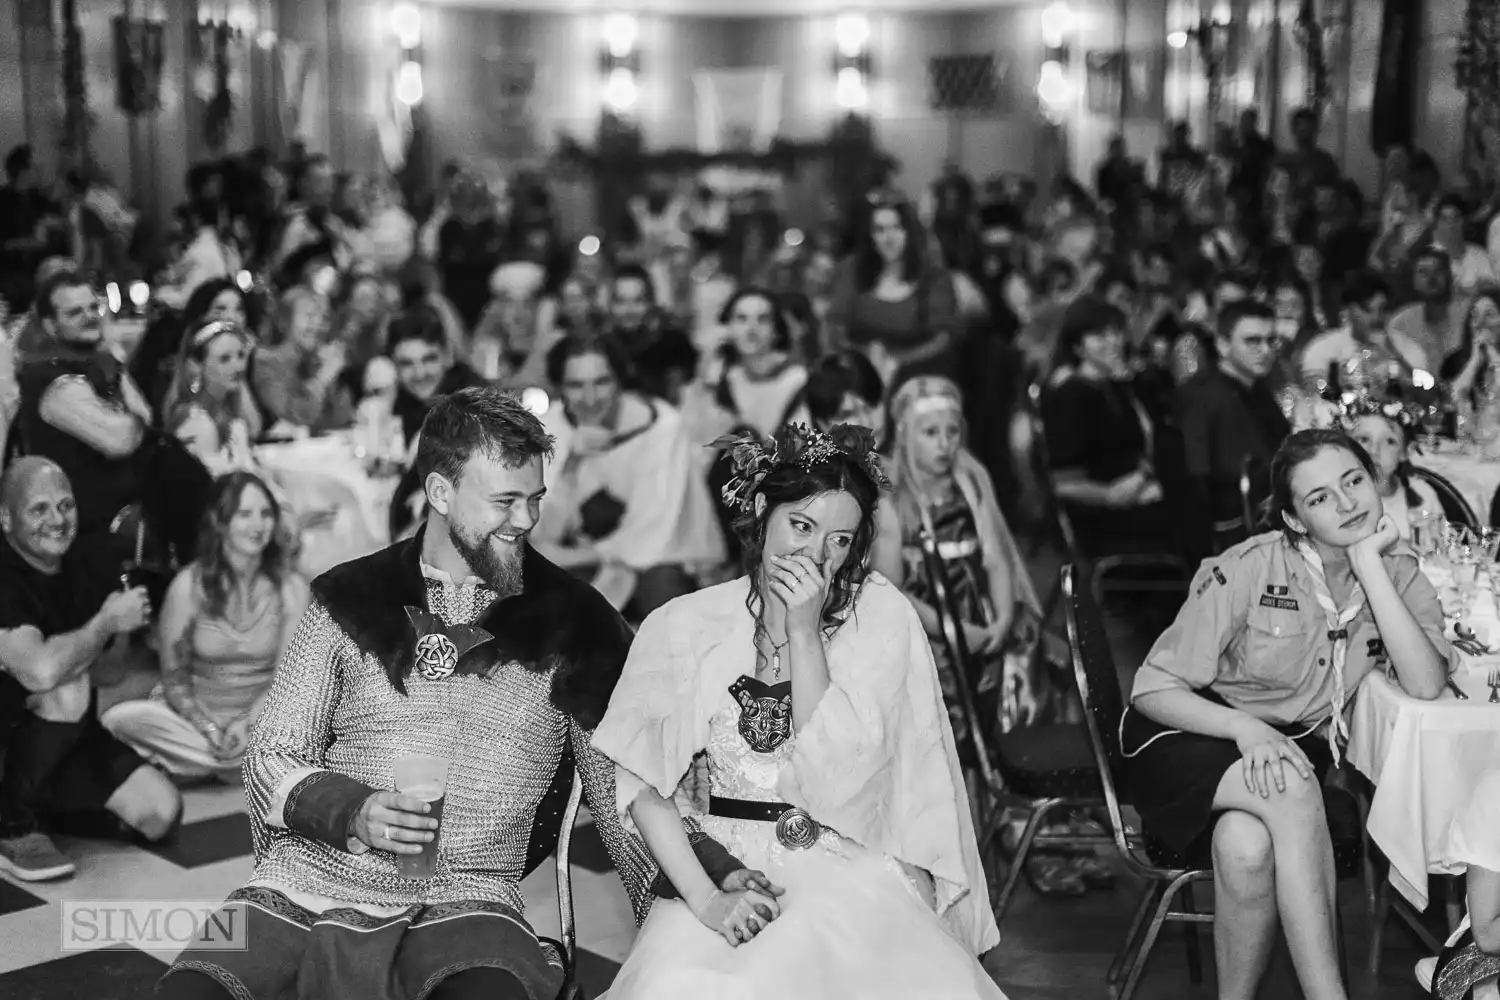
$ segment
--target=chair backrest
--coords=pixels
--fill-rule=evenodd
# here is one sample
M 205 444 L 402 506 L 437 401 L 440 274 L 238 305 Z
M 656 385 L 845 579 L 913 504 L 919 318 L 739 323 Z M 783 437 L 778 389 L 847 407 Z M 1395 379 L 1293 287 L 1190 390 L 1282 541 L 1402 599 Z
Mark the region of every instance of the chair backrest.
M 555 855 L 556 859 L 556 882 L 561 930 L 561 942 L 569 978 L 574 975 L 577 942 L 576 922 L 573 901 L 570 854 L 572 837 L 579 813 L 583 789 L 582 777 L 575 770 L 569 797 L 561 822 Z
M 1124 762 L 1119 735 L 1124 709 L 1124 700 L 1104 624 L 1103 615 L 1089 582 L 1087 569 L 1069 564 L 1062 568 L 1061 577 L 1067 629 L 1076 684 L 1084 711 L 1084 721 L 1099 773 L 1113 835 L 1119 849 L 1128 855 L 1130 851 L 1116 781 Z
M 1473 508 L 1452 483 L 1442 475 L 1424 467 L 1413 465 L 1410 470 L 1414 476 L 1428 483 L 1437 495 L 1446 520 L 1462 524 L 1477 532 L 1481 527 Z
M 1041 385 L 1035 383 L 1030 386 L 1022 404 L 1029 422 L 1032 441 L 1032 452 L 1039 484 L 1044 494 L 1045 505 L 1057 526 L 1065 550 L 1077 560 L 1079 551 L 1076 539 L 1076 533 L 1065 506 L 1056 494 L 1052 472 L 1051 460 L 1046 441 L 1046 430 L 1041 411 L 1041 399 L 1045 391 Z
M 1256 532 L 1256 519 L 1252 497 L 1253 481 L 1253 458 L 1248 454 L 1242 459 L 1239 480 L 1239 488 L 1241 507 L 1241 515 L 1247 537 Z
M 962 621 L 954 606 L 951 592 L 947 586 L 941 559 L 937 551 L 936 540 L 924 529 L 922 536 L 923 565 L 934 607 L 937 613 L 959 692 L 960 706 L 967 724 L 981 777 L 987 788 L 999 788 L 998 778 L 993 769 L 986 737 L 988 730 L 981 721 L 969 681 L 972 663 L 961 625 Z

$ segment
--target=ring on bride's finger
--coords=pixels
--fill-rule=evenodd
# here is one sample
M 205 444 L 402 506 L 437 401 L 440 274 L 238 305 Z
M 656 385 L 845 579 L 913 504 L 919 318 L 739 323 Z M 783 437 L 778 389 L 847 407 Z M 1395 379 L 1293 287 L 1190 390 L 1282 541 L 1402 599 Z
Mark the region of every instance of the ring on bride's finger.
M 390 824 L 385 824 L 383 839 L 389 841 L 393 840 L 392 835 L 392 828 Z

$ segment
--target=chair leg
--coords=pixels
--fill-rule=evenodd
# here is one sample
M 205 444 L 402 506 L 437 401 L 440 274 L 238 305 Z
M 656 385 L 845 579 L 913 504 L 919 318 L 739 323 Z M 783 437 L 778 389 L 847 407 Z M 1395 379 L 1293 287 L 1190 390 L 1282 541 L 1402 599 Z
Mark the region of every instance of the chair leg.
M 1348 961 L 1348 951 L 1344 934 L 1344 923 L 1342 915 L 1342 910 L 1336 898 L 1334 901 L 1336 945 L 1338 954 L 1340 975 L 1347 994 L 1350 984 L 1350 977 Z
M 1185 882 L 1180 879 L 1168 885 L 1162 890 L 1161 897 L 1151 921 L 1132 961 L 1123 986 L 1115 996 L 1115 1000 L 1130 1000 L 1138 984 L 1153 947 L 1180 889 Z
M 1037 803 L 1025 827 L 998 897 L 994 902 L 993 909 L 997 925 L 1002 923 L 1037 836 L 1044 822 L 1054 809 L 1063 802 L 1059 799 L 1050 799 Z
M 1126 935 L 1107 973 L 1107 982 L 1110 987 L 1116 986 L 1128 965 L 1134 956 L 1149 912 L 1157 901 L 1162 887 L 1160 883 L 1152 881 L 1148 883 L 1142 893 Z
M 1370 804 L 1370 799 L 1364 787 L 1360 786 L 1357 790 L 1355 796 L 1359 816 L 1363 853 L 1362 870 L 1367 907 L 1373 914 L 1376 906 L 1379 883 L 1373 852 L 1374 848 L 1368 833 Z
M 1197 924 L 1192 921 L 1185 921 L 1183 931 L 1190 982 L 1195 986 L 1201 984 L 1203 977 L 1203 968 L 1200 939 Z M 1196 913 L 1192 883 L 1183 884 L 1180 893 L 1183 913 Z
M 1378 974 L 1381 965 L 1384 932 L 1391 914 L 1391 886 L 1388 879 L 1378 887 L 1375 905 L 1372 909 L 1369 949 L 1367 960 L 1367 970 L 1371 976 Z

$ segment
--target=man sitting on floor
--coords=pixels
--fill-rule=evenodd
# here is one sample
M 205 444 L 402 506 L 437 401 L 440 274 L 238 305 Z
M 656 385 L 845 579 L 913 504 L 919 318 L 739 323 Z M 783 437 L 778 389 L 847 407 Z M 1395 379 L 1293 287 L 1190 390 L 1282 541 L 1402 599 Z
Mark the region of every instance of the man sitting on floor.
M 0 698 L 0 868 L 27 882 L 71 876 L 75 866 L 42 830 L 159 841 L 173 831 L 181 815 L 181 796 L 166 777 L 105 731 L 98 721 L 91 669 L 111 640 L 144 627 L 151 611 L 143 588 L 108 593 L 109 576 L 92 571 L 86 551 L 72 549 L 77 530 L 76 502 L 68 478 L 55 463 L 39 457 L 17 459 L 0 479 Z

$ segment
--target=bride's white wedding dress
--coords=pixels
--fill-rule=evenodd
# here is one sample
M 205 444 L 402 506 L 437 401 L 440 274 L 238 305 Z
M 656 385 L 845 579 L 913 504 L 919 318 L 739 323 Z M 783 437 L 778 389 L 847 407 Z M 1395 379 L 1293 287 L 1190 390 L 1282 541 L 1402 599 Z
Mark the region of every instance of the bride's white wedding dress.
M 918 846 L 928 839 L 944 841 L 944 858 L 960 852 L 972 862 L 932 863 L 944 873 L 945 918 L 934 908 L 939 895 L 929 872 L 825 828 L 811 848 L 790 850 L 778 841 L 774 822 L 725 818 L 679 802 L 708 835 L 784 889 L 780 916 L 751 941 L 736 948 L 701 923 L 681 900 L 657 900 L 608 996 L 610 1000 L 818 1000 L 847 997 L 862 1000 L 1005 1000 L 973 953 L 996 940 L 970 830 L 945 787 L 952 736 L 934 738 L 946 722 L 926 641 L 900 641 L 910 604 L 888 583 L 868 584 L 858 603 L 859 624 L 833 640 L 828 654 L 835 685 L 850 682 L 840 665 L 864 661 L 864 680 L 879 685 L 880 660 L 895 654 L 920 681 L 887 689 L 891 697 L 919 710 L 899 719 L 856 694 L 850 699 L 832 687 L 803 734 L 788 737 L 789 721 L 770 721 L 776 706 L 789 706 L 790 682 L 768 687 L 743 679 L 753 668 L 753 640 L 744 606 L 743 580 L 671 603 L 689 603 L 684 629 L 644 626 L 636 641 L 647 654 L 655 637 L 667 639 L 673 654 L 651 658 L 659 666 L 686 653 L 699 664 L 681 710 L 703 712 L 694 742 L 704 748 L 714 797 L 802 805 L 824 822 L 839 810 L 834 798 L 874 805 L 875 822 L 899 835 L 887 838 L 914 857 L 936 856 Z M 659 684 L 673 668 L 652 666 L 652 683 L 636 685 L 627 665 L 624 697 L 619 688 L 607 719 L 600 730 L 606 744 L 633 758 L 630 748 L 616 743 L 628 720 L 651 729 L 650 712 L 634 696 L 649 696 L 658 707 L 668 695 Z M 877 746 L 902 743 L 891 731 L 921 721 L 930 739 L 923 754 L 894 753 L 873 775 L 864 776 L 847 726 L 858 722 Z M 632 797 L 630 776 L 622 770 L 621 798 Z M 972 896 L 957 892 L 950 879 L 959 875 Z M 876 651 L 856 638 L 876 638 Z M 822 774 L 810 775 L 809 756 Z M 898 611 L 895 622 L 879 611 Z M 911 663 L 908 650 L 926 659 Z M 766 737 L 779 724 L 781 737 Z

